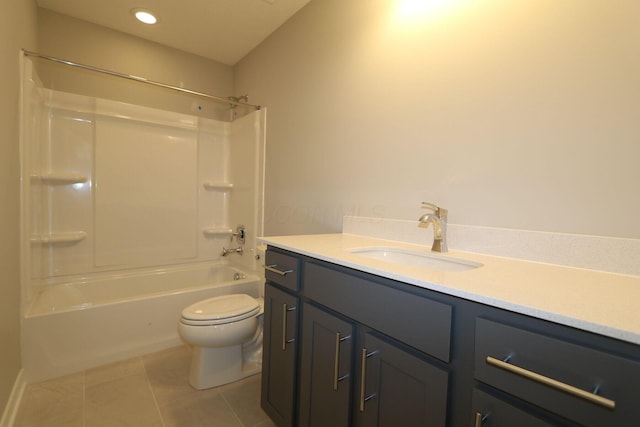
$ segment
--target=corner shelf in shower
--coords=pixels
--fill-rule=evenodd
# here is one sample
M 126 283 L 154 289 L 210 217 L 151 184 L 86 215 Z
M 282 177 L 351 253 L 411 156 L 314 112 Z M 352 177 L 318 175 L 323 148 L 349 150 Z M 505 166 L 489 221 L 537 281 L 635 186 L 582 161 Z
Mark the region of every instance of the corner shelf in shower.
M 230 191 L 234 188 L 232 183 L 224 182 L 220 182 L 208 181 L 203 183 L 203 187 L 208 190 L 226 191 Z
M 210 228 L 206 228 L 202 230 L 203 234 L 207 237 L 226 236 L 232 235 L 234 232 L 231 228 L 221 227 L 212 227 Z
M 44 235 L 34 236 L 30 239 L 31 243 L 39 243 L 45 245 L 49 245 L 69 243 L 77 243 L 85 239 L 87 235 L 87 233 L 83 231 L 76 231 L 72 232 L 68 232 L 54 233 Z
M 61 172 L 59 173 L 48 173 L 40 175 L 31 175 L 31 180 L 34 182 L 39 182 L 44 184 L 53 185 L 60 185 L 77 184 L 84 183 L 88 181 L 88 177 L 84 175 L 70 172 L 68 173 Z

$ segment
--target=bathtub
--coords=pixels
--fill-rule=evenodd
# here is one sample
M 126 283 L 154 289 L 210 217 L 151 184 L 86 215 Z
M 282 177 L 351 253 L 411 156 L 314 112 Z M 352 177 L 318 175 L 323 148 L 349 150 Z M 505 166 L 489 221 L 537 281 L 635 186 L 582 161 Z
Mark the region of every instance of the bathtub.
M 256 275 L 225 264 L 200 263 L 196 264 L 144 270 L 114 272 L 88 277 L 81 277 L 49 283 L 38 291 L 22 317 L 22 347 L 24 376 L 27 382 L 32 383 L 56 377 L 175 346 L 181 343 L 176 327 L 180 313 L 184 307 L 202 299 L 233 293 L 244 293 L 256 297 L 262 294 L 262 280 Z

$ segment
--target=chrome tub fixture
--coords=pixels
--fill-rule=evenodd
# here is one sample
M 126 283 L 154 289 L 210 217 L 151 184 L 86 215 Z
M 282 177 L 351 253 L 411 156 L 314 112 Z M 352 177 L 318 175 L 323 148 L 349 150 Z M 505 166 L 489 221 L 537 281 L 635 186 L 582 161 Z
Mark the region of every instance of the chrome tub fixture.
M 241 246 L 237 248 L 231 248 L 227 249 L 223 247 L 222 257 L 223 255 L 223 257 L 233 253 L 238 253 L 236 254 L 242 255 L 244 251 L 242 246 Z

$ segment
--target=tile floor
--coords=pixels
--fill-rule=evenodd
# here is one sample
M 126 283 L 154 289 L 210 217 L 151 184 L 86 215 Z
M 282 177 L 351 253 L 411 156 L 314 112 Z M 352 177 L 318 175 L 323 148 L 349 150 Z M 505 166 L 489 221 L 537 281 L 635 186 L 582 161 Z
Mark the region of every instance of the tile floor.
M 255 375 L 235 383 L 199 392 L 188 385 L 188 374 L 192 351 L 187 345 L 174 348 L 52 380 L 27 386 L 13 427 L 99 427 L 103 426 L 170 427 L 270 427 L 275 426 L 260 408 L 260 375 Z

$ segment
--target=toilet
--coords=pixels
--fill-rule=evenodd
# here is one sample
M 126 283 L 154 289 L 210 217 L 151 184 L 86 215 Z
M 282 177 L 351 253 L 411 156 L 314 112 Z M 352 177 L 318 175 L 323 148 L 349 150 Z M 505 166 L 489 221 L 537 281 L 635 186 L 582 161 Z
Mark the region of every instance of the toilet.
M 254 298 L 245 294 L 230 294 L 211 298 L 194 303 L 183 310 L 178 325 L 178 332 L 183 340 L 194 347 L 189 379 L 191 386 L 200 390 L 227 384 L 257 373 L 261 372 L 263 316 L 264 303 L 262 298 Z

